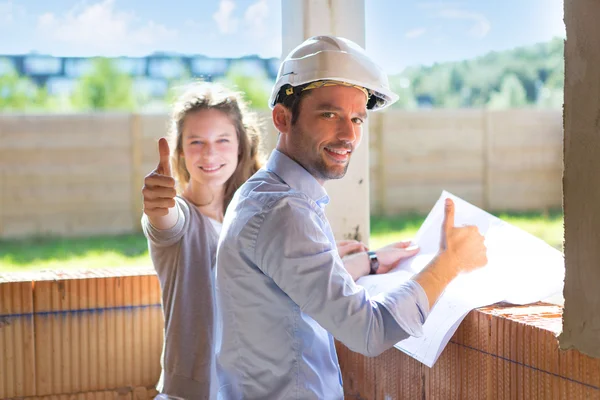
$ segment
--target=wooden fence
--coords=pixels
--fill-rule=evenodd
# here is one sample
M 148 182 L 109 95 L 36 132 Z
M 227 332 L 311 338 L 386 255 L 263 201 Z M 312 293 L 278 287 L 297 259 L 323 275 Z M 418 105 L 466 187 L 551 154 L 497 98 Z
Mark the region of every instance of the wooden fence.
M 488 210 L 535 210 L 561 207 L 562 201 L 562 114 L 558 111 L 513 110 L 509 111 L 455 110 L 438 110 L 425 112 L 391 112 L 382 114 L 375 122 L 371 137 L 371 212 L 388 215 L 411 211 L 428 211 L 444 189 Z
M 429 210 L 443 189 L 447 190 L 479 206 L 493 210 L 528 210 L 560 207 L 562 202 L 562 116 L 560 111 L 517 110 L 503 111 L 465 110 L 440 110 L 409 112 L 390 111 L 370 115 L 371 211 L 378 214 L 389 215 L 413 211 L 424 212 Z M 129 232 L 138 228 L 141 214 L 141 189 L 143 178 L 158 162 L 156 140 L 168 130 L 168 119 L 166 115 L 104 113 L 67 115 L 0 115 L 0 238 L 47 234 L 76 235 Z M 264 149 L 267 153 L 274 147 L 277 137 L 268 114 L 264 114 Z

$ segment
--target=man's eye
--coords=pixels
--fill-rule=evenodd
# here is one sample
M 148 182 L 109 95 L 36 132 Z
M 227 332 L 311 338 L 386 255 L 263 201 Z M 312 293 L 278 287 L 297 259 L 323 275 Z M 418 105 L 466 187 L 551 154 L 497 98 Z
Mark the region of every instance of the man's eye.
M 326 112 L 321 115 L 325 118 L 326 118 L 330 119 L 334 117 L 335 114 L 331 112 Z
M 353 121 L 355 123 L 359 125 L 362 125 L 364 121 L 362 119 L 358 118 L 354 118 Z

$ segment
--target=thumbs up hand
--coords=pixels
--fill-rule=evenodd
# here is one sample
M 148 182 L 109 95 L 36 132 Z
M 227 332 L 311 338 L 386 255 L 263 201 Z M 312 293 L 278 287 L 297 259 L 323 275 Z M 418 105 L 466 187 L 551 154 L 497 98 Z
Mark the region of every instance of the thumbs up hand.
M 166 176 L 172 177 L 171 169 L 170 164 L 170 151 L 168 143 L 165 138 L 160 138 L 158 143 L 159 155 L 159 162 L 158 166 L 156 170 L 159 174 Z
M 144 185 L 142 189 L 144 212 L 151 220 L 156 227 L 153 219 L 165 216 L 169 214 L 169 209 L 175 207 L 175 195 L 176 197 L 175 181 L 172 176 L 170 162 L 169 163 L 170 152 L 168 143 L 165 138 L 161 138 L 158 143 L 159 155 L 159 165 L 149 174 L 144 178 Z
M 442 224 L 442 228 L 440 250 L 446 253 L 453 261 L 459 272 L 468 272 L 483 266 L 487 264 L 486 248 L 483 237 L 476 226 L 472 226 L 454 227 L 454 221 L 455 207 L 454 202 L 450 199 L 446 199 L 444 220 Z
M 439 254 L 422 270 L 412 278 L 424 289 L 428 299 L 430 309 L 433 307 L 449 283 L 460 273 L 473 271 L 487 264 L 486 247 L 484 243 L 484 238 L 479 232 L 476 226 L 455 227 L 455 206 L 451 198 L 446 198 L 445 203 L 444 218 L 441 228 L 441 240 Z

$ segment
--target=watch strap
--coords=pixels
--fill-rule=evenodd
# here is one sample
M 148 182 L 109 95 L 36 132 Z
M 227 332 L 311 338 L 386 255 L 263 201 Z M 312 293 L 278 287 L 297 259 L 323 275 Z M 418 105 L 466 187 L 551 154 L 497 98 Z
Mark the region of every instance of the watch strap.
M 367 252 L 369 258 L 370 266 L 370 273 L 371 275 L 376 274 L 378 269 L 379 269 L 379 262 L 377 257 L 376 252 L 371 250 Z

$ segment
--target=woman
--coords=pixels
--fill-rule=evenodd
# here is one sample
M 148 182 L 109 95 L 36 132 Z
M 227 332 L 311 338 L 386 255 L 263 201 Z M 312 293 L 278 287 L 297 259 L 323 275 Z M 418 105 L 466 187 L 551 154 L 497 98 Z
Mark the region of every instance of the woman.
M 159 165 L 145 179 L 142 191 L 144 200 L 143 230 L 148 240 L 150 254 L 162 288 L 162 304 L 165 322 L 163 353 L 161 359 L 162 371 L 157 390 L 169 396 L 187 399 L 200 399 L 213 398 L 218 388 L 215 377 L 214 356 L 215 325 L 214 278 L 215 253 L 224 213 L 236 190 L 261 167 L 262 161 L 259 150 L 259 126 L 254 114 L 249 111 L 241 96 L 217 83 L 198 83 L 190 86 L 177 101 L 173 109 L 169 142 L 164 137 L 159 140 Z M 338 242 L 340 256 L 366 250 L 362 243 L 350 240 Z
M 188 399 L 212 398 L 217 388 L 214 378 L 214 276 L 213 271 L 218 238 L 225 211 L 236 189 L 260 168 L 259 141 L 259 127 L 253 114 L 248 111 L 240 95 L 214 82 L 192 84 L 180 97 L 173 108 L 170 139 L 172 155 L 166 138 L 159 139 L 159 166 L 146 177 L 142 191 L 144 200 L 143 230 L 148 240 L 151 258 L 160 280 L 165 323 L 161 378 L 157 388 L 161 393 Z

